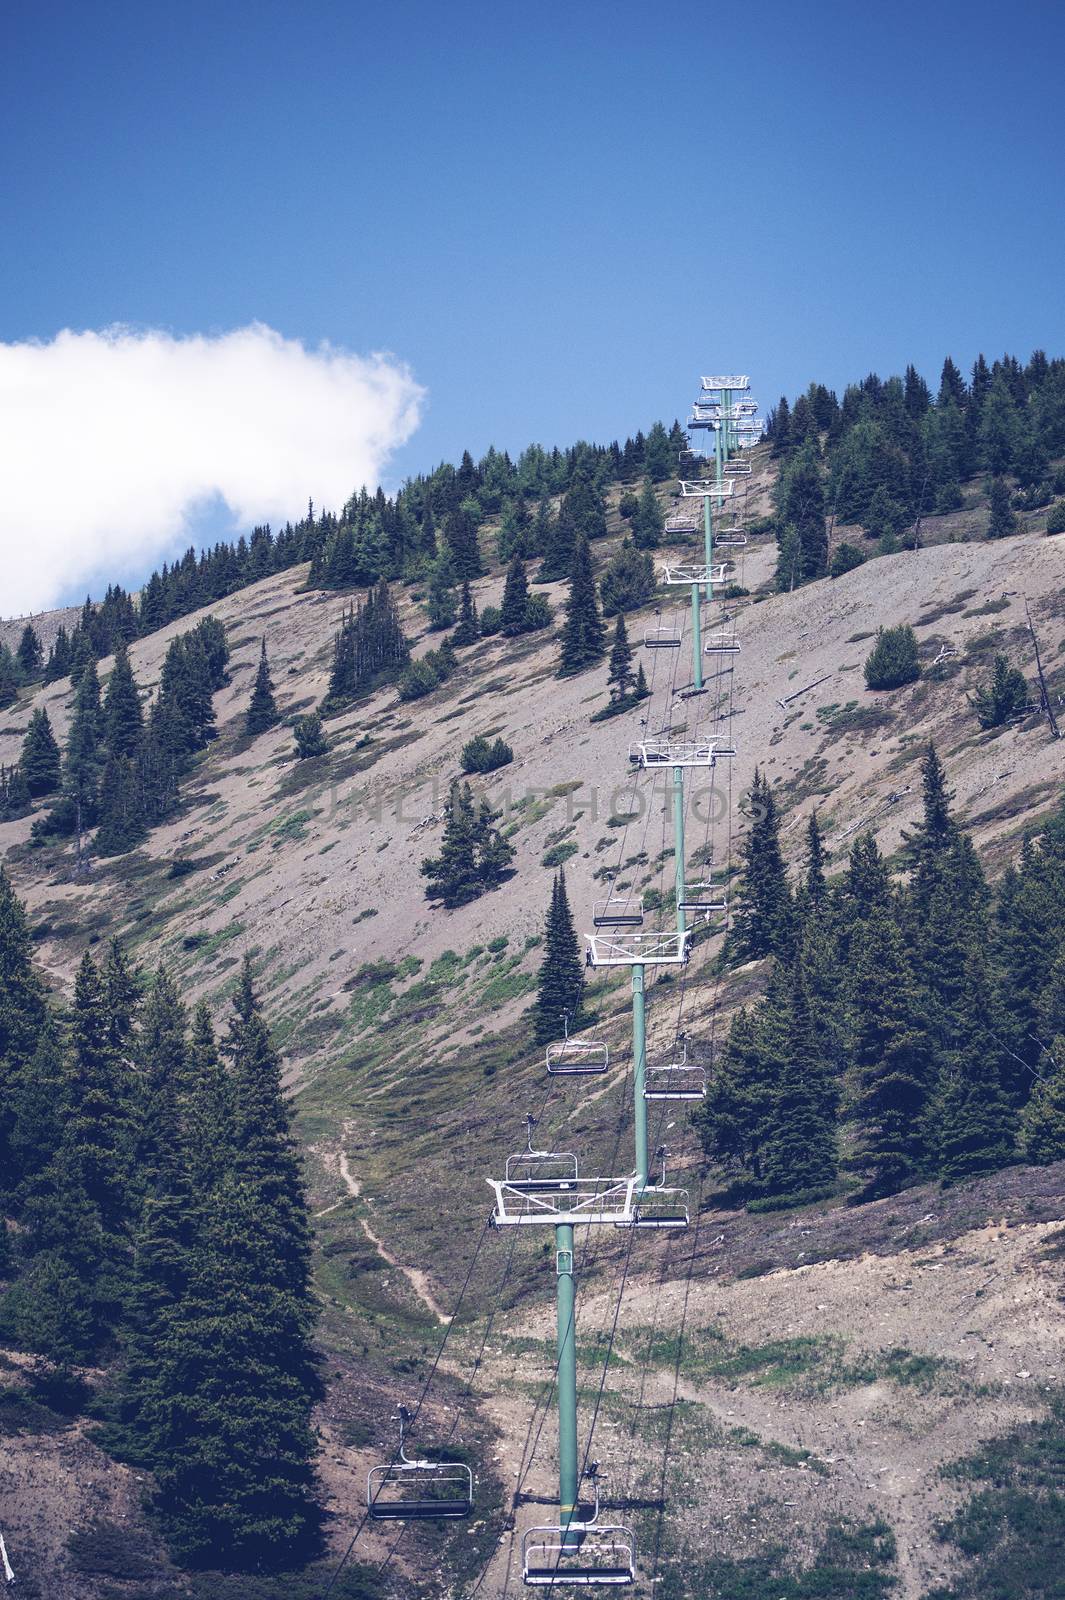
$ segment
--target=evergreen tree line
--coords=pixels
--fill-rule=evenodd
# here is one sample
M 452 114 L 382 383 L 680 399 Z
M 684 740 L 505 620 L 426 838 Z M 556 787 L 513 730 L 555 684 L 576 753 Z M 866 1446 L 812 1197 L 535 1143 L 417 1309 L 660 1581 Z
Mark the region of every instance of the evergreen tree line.
M 612 482 L 665 481 L 672 473 L 684 437 L 676 422 L 669 432 L 657 422 L 648 432 L 604 447 L 581 442 L 565 450 L 529 446 L 516 460 L 492 448 L 478 463 L 466 451 L 458 467 L 446 463 L 407 482 L 394 498 L 364 489 L 351 497 L 338 515 L 309 508 L 305 517 L 274 534 L 268 524 L 198 554 L 191 546 L 180 559 L 152 572 L 135 601 L 119 584 L 109 586 L 102 602 L 87 599 L 73 628 L 61 626 L 47 653 L 29 622 L 17 652 L 0 645 L 0 708 L 11 703 L 21 685 L 56 681 L 81 668 L 90 654 L 97 659 L 270 575 L 310 561 L 312 587 L 372 587 L 382 577 L 394 580 L 424 576 L 442 555 L 452 560 L 457 581 L 482 574 L 477 532 L 486 517 L 502 516 L 499 558 L 550 556 L 559 576 L 564 576 L 576 531 L 605 532 L 601 503 L 602 486 Z M 558 518 L 551 513 L 552 498 L 564 497 Z
M 46 710 L 36 708 L 27 730 L 16 774 L 0 784 L 0 817 L 25 814 L 34 799 L 48 799 L 47 810 L 33 822 L 32 838 L 39 844 L 55 838 L 83 837 L 94 829 L 93 849 L 100 855 L 116 855 L 131 849 L 145 837 L 149 829 L 173 814 L 178 802 L 178 782 L 196 754 L 214 736 L 215 718 L 212 696 L 225 681 L 228 652 L 223 626 L 211 616 L 170 643 L 161 670 L 159 689 L 146 714 L 124 643 L 117 647 L 112 671 L 102 694 L 94 657 L 83 663 L 74 692 L 72 715 L 63 752 L 59 749 Z
M 871 832 L 857 838 L 837 883 L 828 884 L 817 816 L 810 821 L 803 875 L 793 885 L 781 851 L 776 800 L 766 778 L 756 773 L 728 958 L 772 960 L 765 996 L 735 1015 L 697 1119 L 706 1154 L 736 1171 L 748 1195 L 765 1204 L 830 1193 L 845 1172 L 867 1198 L 931 1178 L 954 1181 L 1018 1161 L 1045 1162 L 1065 1158 L 1065 804 L 991 892 L 970 838 L 952 817 L 943 769 L 931 746 L 923 762 L 923 817 L 906 842 L 906 878 L 894 880 Z
M 786 590 L 829 571 L 826 521 L 856 523 L 886 551 L 896 548 L 902 534 L 917 540 L 921 517 L 953 511 L 963 504 L 961 485 L 979 473 L 988 475 L 991 510 L 990 536 L 999 537 L 1015 531 L 1014 507 L 1037 510 L 1065 491 L 1065 472 L 1052 470 L 1051 461 L 1065 452 L 1065 361 L 1036 351 L 1026 366 L 1010 355 L 989 365 L 982 355 L 975 362 L 968 384 L 950 357 L 944 362 L 936 395 L 911 364 L 902 378 L 872 375 L 846 388 L 842 401 L 827 387 L 815 383 L 791 406 L 784 396 L 768 416 L 767 437 L 782 466 L 775 494 L 775 521 L 779 546 L 778 585 Z M 849 544 L 831 569 L 835 575 L 862 560 L 862 551 Z M 1011 496 L 1007 478 L 1017 485 Z
M 114 942 L 99 963 L 88 953 L 79 968 L 69 1009 L 51 1003 L 33 963 L 26 914 L 0 869 L 0 1281 L 0 1337 L 37 1357 L 35 1382 L 53 1402 L 76 1407 L 86 1399 L 80 1365 L 107 1365 L 112 1376 L 93 1401 L 98 1440 L 115 1454 L 152 1472 L 149 1507 L 178 1562 L 239 1569 L 288 1563 L 313 1544 L 318 1526 L 310 1413 L 320 1387 L 310 1338 L 313 1326 L 308 1213 L 279 1070 L 246 961 L 221 1044 L 203 1003 L 190 1019 L 173 979 L 161 968 L 147 986 Z

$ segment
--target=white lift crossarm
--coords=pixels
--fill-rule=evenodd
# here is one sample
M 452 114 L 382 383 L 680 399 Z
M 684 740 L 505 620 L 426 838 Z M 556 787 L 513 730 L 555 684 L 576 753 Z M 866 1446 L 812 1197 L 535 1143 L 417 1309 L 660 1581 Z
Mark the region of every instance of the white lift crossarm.
M 494 1226 L 578 1225 L 589 1224 L 629 1226 L 633 1220 L 636 1174 L 623 1178 L 581 1177 L 575 1172 L 570 1176 L 555 1178 L 518 1177 L 487 1181 L 494 1192 L 496 1204 L 491 1220 Z
M 689 957 L 688 942 L 691 933 L 667 930 L 658 932 L 595 934 L 587 935 L 586 964 L 591 967 L 651 965 L 662 964 L 686 965 Z
M 702 563 L 667 563 L 660 569 L 663 580 L 669 586 L 683 586 L 715 584 L 726 584 L 727 580 L 728 561 L 709 565 Z
M 735 484 L 731 478 L 725 478 L 719 483 L 708 479 L 692 480 L 680 480 L 680 487 L 682 498 L 707 498 L 711 500 L 722 501 L 732 498 L 736 494 Z
M 750 379 L 748 375 L 713 375 L 701 377 L 701 386 L 704 392 L 725 391 L 736 393 L 747 390 L 750 385 Z
M 720 749 L 720 741 L 714 738 L 705 740 L 677 738 L 648 738 L 629 745 L 629 762 L 646 770 L 675 767 L 711 767 Z

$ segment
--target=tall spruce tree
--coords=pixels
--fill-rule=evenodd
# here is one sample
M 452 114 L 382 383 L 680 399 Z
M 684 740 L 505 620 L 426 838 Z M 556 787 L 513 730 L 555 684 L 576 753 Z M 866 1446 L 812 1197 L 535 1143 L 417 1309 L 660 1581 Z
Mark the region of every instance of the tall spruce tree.
M 636 512 L 632 519 L 633 540 L 636 547 L 642 551 L 657 548 L 660 543 L 664 529 L 664 521 L 651 478 L 645 480 L 638 502 Z
M 927 1174 L 933 1141 L 928 1109 L 934 1088 L 937 1063 L 922 997 L 914 978 L 902 936 L 890 906 L 877 903 L 866 918 L 853 957 L 855 964 L 849 988 L 853 1023 L 851 1046 L 854 1074 L 852 1111 L 856 1129 L 854 1150 L 847 1164 L 863 1176 L 867 1195 L 891 1193 Z
M 27 622 L 24 626 L 16 653 L 16 659 L 24 682 L 34 682 L 41 676 L 44 658 L 41 642 L 31 622 Z
M 761 1186 L 766 1195 L 789 1198 L 826 1192 L 836 1181 L 838 1162 L 835 1122 L 836 1096 L 817 1034 L 801 963 L 793 978 L 786 1021 L 787 1037 L 771 1094 L 761 1140 Z
M 0 864 L 0 1196 L 11 1191 L 22 1176 L 22 1170 L 12 1159 L 9 1143 L 14 1115 L 14 1102 L 22 1073 L 36 1050 L 46 1019 L 44 987 L 32 961 L 32 942 L 24 907 L 16 895 L 5 869 Z
M 246 716 L 246 730 L 251 735 L 257 735 L 276 725 L 280 719 L 277 708 L 267 654 L 266 640 L 263 636 L 255 681 Z
M 609 660 L 608 684 L 610 689 L 610 703 L 616 706 L 626 705 L 632 699 L 636 680 L 632 669 L 633 651 L 628 639 L 623 612 L 617 612 L 614 637 Z
M 112 755 L 132 757 L 136 753 L 142 736 L 143 716 L 139 694 L 125 645 L 120 645 L 116 651 L 113 669 L 109 678 L 103 704 L 103 727 L 107 748 Z
M 520 555 L 515 555 L 508 568 L 501 605 L 501 632 L 510 638 L 526 632 L 529 595 L 524 563 Z
M 458 622 L 451 636 L 452 647 L 463 647 L 473 644 L 480 638 L 481 632 L 477 609 L 468 580 L 463 580 Z
M 567 896 L 564 871 L 560 868 L 553 880 L 544 938 L 544 952 L 539 971 L 534 1016 L 536 1042 L 547 1043 L 563 1035 L 563 1018 L 567 1019 L 568 1028 L 574 1032 L 587 1025 L 587 1018 L 582 1006 L 584 987 L 584 966 Z
M 560 662 L 558 676 L 565 677 L 581 671 L 601 659 L 605 651 L 604 628 L 599 608 L 588 540 L 582 537 L 578 541 L 574 554 L 569 593 L 566 605 L 567 617 L 560 634 Z
M 61 779 L 61 756 L 46 709 L 39 707 L 34 710 L 23 741 L 19 764 L 29 796 L 39 798 L 52 793 L 59 788 Z
M 741 847 L 742 871 L 733 926 L 738 953 L 750 960 L 788 951 L 793 931 L 793 904 L 779 837 L 779 817 L 774 796 L 768 781 L 756 768 L 748 800 L 751 825 Z

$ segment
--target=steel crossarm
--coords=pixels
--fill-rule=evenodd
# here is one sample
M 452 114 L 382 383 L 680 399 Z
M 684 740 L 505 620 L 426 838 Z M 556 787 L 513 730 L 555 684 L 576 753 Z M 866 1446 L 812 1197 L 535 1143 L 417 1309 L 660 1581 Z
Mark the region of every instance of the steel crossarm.
M 632 1222 L 637 1175 L 633 1173 L 624 1178 L 577 1178 L 562 1184 L 538 1183 L 533 1180 L 486 1180 L 495 1192 L 496 1204 L 492 1219 L 493 1226 L 578 1225 L 582 1224 L 627 1225 Z
M 704 563 L 683 563 L 675 564 L 667 563 L 659 570 L 666 585 L 679 586 L 722 584 L 727 582 L 727 562 L 713 564 L 708 566 Z
M 708 498 L 712 500 L 722 501 L 733 497 L 736 492 L 733 479 L 725 478 L 720 483 L 707 479 L 693 480 L 680 480 L 680 487 L 682 498 Z
M 715 739 L 701 740 L 646 739 L 631 744 L 629 748 L 629 762 L 644 769 L 683 767 L 709 767 L 713 765 L 719 742 Z
M 727 391 L 734 393 L 747 390 L 750 385 L 750 379 L 748 375 L 718 375 L 714 376 L 702 376 L 701 381 L 702 391 Z
M 689 956 L 688 945 L 690 931 L 666 931 L 652 933 L 644 932 L 633 933 L 591 934 L 585 936 L 588 944 L 587 963 L 592 967 L 615 966 L 642 966 L 660 964 L 686 965 Z

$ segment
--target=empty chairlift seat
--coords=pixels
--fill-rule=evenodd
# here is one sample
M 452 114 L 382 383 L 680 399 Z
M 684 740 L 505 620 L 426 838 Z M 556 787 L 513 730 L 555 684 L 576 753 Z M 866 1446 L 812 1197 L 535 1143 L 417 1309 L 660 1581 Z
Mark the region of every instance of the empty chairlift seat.
M 463 1462 L 429 1459 L 411 1459 L 406 1455 L 405 1438 L 411 1415 L 402 1405 L 398 1414 L 400 1438 L 396 1456 L 391 1462 L 371 1468 L 367 1483 L 367 1507 L 369 1518 L 376 1521 L 453 1520 L 467 1517 L 473 1509 L 473 1477 L 471 1468 Z
M 604 899 L 593 902 L 593 925 L 597 928 L 625 927 L 630 928 L 642 927 L 644 919 L 642 899 L 634 900 L 621 895 L 612 895 Z
M 563 1015 L 563 1038 L 548 1044 L 546 1052 L 546 1070 L 553 1075 L 575 1075 L 601 1073 L 609 1068 L 609 1047 L 604 1041 L 570 1036 L 568 1030 L 568 1013 Z M 605 926 L 634 926 L 631 923 L 610 922 Z M 642 912 L 635 926 L 642 925 Z
M 730 654 L 739 652 L 740 644 L 734 628 L 730 626 L 726 626 L 708 633 L 704 646 L 704 653 L 708 655 Z
M 689 1224 L 689 1193 L 687 1189 L 668 1186 L 666 1179 L 666 1161 L 668 1153 L 663 1146 L 656 1154 L 661 1162 L 661 1175 L 657 1184 L 647 1184 L 642 1190 L 638 1189 L 634 1199 L 632 1226 L 645 1229 L 674 1230 L 687 1228 Z
M 523 1580 L 526 1586 L 565 1589 L 570 1587 L 623 1586 L 634 1584 L 636 1574 L 636 1550 L 634 1533 L 626 1527 L 599 1523 L 599 1480 L 597 1466 L 594 1462 L 587 1473 L 595 1489 L 594 1507 L 589 1515 L 571 1521 L 565 1529 L 560 1526 L 535 1526 L 527 1530 L 522 1541 Z
M 691 883 L 685 889 L 685 897 L 680 903 L 681 909 L 694 916 L 701 916 L 707 923 L 713 917 L 727 917 L 728 909 L 728 898 L 724 885 L 708 879 Z
M 667 1061 L 657 1064 L 648 1063 L 646 1070 L 644 1096 L 647 1101 L 700 1101 L 706 1096 L 706 1072 L 703 1066 L 689 1057 L 687 1037 L 681 1037 Z

